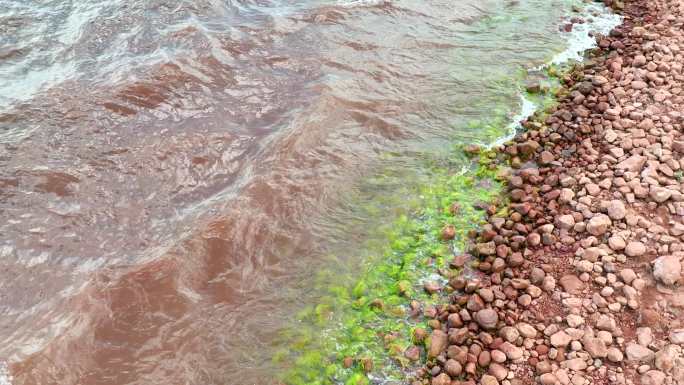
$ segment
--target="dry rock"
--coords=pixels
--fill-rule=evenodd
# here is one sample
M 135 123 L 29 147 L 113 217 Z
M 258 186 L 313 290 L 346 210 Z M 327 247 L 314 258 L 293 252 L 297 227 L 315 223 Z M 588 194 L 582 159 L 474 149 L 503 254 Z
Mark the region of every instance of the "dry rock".
M 498 322 L 498 315 L 496 311 L 490 308 L 486 308 L 479 311 L 475 314 L 475 320 L 482 328 L 487 329 L 494 329 Z
M 643 256 L 646 252 L 646 247 L 642 242 L 636 241 L 632 241 L 634 242 L 629 242 L 626 246 L 624 250 L 625 254 L 630 257 L 638 257 Z
M 576 295 L 580 294 L 584 288 L 584 283 L 575 275 L 566 275 L 560 278 L 560 284 L 565 291 L 571 294 Z
M 589 220 L 587 224 L 586 229 L 589 233 L 595 236 L 599 236 L 605 234 L 608 230 L 612 223 L 610 218 L 604 214 L 597 214 Z
M 681 278 L 682 268 L 678 257 L 671 255 L 658 257 L 654 262 L 653 271 L 654 277 L 666 285 L 673 285 Z
M 555 347 L 559 348 L 561 347 L 565 347 L 572 341 L 572 337 L 563 331 L 559 331 L 551 336 L 550 339 L 551 344 Z
M 623 201 L 619 200 L 611 200 L 607 207 L 607 212 L 609 217 L 613 220 L 619 220 L 623 219 L 626 215 L 626 209 Z
M 588 352 L 593 358 L 605 358 L 608 354 L 608 350 L 606 345 L 604 341 L 599 338 L 586 338 L 582 340 L 584 350 Z
M 674 344 L 680 344 L 680 345 L 684 344 L 684 329 L 675 329 L 670 331 L 669 338 L 670 342 Z
M 655 356 L 654 352 L 649 349 L 648 348 L 636 343 L 629 343 L 626 348 L 626 355 L 628 360 L 634 362 L 640 363 L 644 363 L 648 364 L 654 360 Z

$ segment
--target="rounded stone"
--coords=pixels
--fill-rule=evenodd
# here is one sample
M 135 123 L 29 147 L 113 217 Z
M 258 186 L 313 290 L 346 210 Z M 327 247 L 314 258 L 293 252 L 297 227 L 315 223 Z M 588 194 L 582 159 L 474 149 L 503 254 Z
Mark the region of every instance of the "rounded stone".
M 626 248 L 625 246 L 624 252 L 627 256 L 632 257 L 638 257 L 643 256 L 646 252 L 646 247 L 642 242 L 636 241 L 632 241 L 628 243 L 627 242 Z
M 490 308 L 486 308 L 478 311 L 475 315 L 475 320 L 482 328 L 487 329 L 494 329 L 498 322 L 498 313 L 494 310 Z

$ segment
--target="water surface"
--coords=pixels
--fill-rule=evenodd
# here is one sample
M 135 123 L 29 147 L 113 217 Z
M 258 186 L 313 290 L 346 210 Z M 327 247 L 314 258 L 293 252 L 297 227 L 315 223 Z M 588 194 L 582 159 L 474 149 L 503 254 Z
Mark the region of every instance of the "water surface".
M 570 4 L 564 0 L 396 0 L 392 1 L 276 0 L 160 0 L 22 1 L 0 0 L 0 336 L 1 384 L 237 384 L 268 384 L 279 369 L 271 363 L 279 329 L 291 322 L 297 310 L 317 301 L 311 278 L 320 269 L 348 269 L 361 263 L 362 248 L 376 225 L 402 209 L 401 199 L 387 200 L 412 181 L 394 177 L 391 183 L 369 183 L 385 175 L 424 176 L 426 160 L 448 151 L 454 143 L 490 143 L 506 132 L 505 126 L 486 131 L 476 123 L 495 115 L 514 116 L 520 109 L 519 80 L 524 71 L 546 62 L 568 45 L 558 26 L 569 22 Z

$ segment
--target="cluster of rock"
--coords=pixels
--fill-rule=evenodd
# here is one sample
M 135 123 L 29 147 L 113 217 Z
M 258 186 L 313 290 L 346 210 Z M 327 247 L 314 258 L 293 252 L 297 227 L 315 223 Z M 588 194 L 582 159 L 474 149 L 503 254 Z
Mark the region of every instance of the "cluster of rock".
M 479 258 L 477 279 L 454 278 L 444 290 L 450 292 L 450 303 L 424 309 L 432 331 L 418 330 L 415 337 L 427 345 L 428 364 L 420 370 L 414 385 L 509 384 L 579 385 L 612 383 L 653 385 L 668 384 L 684 385 L 684 215 L 684 71 L 684 2 L 659 0 L 624 4 L 625 23 L 599 42 L 601 54 L 564 80 L 569 93 L 545 120 L 524 122 L 527 131 L 502 148 L 515 170 L 508 175 L 510 208 L 506 216 L 489 211 L 488 223 L 475 235 L 472 253 Z

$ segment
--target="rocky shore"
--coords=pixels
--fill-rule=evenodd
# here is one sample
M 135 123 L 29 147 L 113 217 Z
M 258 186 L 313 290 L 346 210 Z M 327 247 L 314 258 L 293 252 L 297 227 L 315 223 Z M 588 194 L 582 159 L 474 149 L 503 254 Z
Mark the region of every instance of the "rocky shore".
M 427 347 L 428 362 L 413 381 L 413 385 L 500 384 L 641 384 L 645 385 L 684 384 L 684 259 L 684 71 L 684 2 L 666 0 L 615 2 L 605 1 L 625 16 L 624 24 L 599 41 L 599 48 L 585 64 L 561 79 L 567 92 L 549 114 L 522 122 L 526 130 L 500 149 L 500 161 L 511 167 L 507 177 L 509 210 L 491 207 L 487 223 L 473 238 L 473 254 L 479 279 L 454 278 L 449 282 L 450 302 L 422 311 L 430 320 L 430 330 L 417 329 L 413 339 Z M 453 263 L 462 267 L 466 259 L 458 256 Z M 411 347 L 406 354 L 416 355 Z

